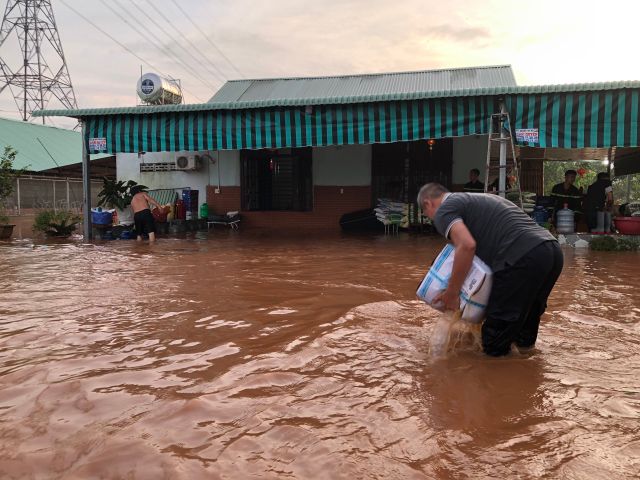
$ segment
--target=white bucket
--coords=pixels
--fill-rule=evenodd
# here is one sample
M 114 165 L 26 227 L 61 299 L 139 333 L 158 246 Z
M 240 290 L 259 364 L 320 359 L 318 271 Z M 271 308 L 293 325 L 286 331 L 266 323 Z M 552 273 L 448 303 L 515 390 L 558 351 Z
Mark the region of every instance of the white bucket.
M 462 319 L 472 323 L 478 323 L 484 319 L 484 315 L 491 291 L 492 281 L 492 271 L 481 259 L 474 257 L 470 270 L 462 286 L 460 294 L 460 308 L 462 312 Z M 446 288 L 451 275 L 455 253 L 453 245 L 447 244 L 436 259 L 418 288 L 416 295 L 435 309 L 442 310 L 444 305 L 436 305 L 432 302 L 436 296 Z

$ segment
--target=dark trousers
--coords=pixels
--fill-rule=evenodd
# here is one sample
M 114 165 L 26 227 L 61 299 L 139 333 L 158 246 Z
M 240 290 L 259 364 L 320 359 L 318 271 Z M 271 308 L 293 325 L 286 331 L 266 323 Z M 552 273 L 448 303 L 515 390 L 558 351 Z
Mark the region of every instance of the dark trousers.
M 525 348 L 533 346 L 536 342 L 540 318 L 547 306 L 547 299 L 563 268 L 563 254 L 557 241 L 547 241 L 533 248 L 513 265 L 494 273 L 492 289 L 487 310 L 486 319 L 482 327 L 482 342 L 484 352 L 489 355 L 498 356 L 509 354 L 512 343 Z

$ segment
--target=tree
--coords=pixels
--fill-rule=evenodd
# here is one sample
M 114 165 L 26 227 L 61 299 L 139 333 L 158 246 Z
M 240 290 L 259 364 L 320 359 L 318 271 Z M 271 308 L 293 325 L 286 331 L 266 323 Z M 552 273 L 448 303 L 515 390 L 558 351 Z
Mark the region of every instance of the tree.
M 578 172 L 575 185 L 578 188 L 582 187 L 585 195 L 589 186 L 596 181 L 597 173 L 606 171 L 606 168 L 598 161 L 546 161 L 544 164 L 544 194 L 549 195 L 554 185 L 563 181 L 565 170 L 572 169 Z M 612 177 L 612 183 L 615 203 L 620 204 L 628 202 L 640 202 L 640 174 L 632 174 L 629 181 L 628 176 Z M 630 182 L 629 198 L 627 201 L 627 195 L 628 181 Z
M 17 153 L 17 151 L 10 146 L 6 146 L 3 153 L 0 157 L 0 223 L 8 223 L 8 218 L 2 214 L 4 200 L 13 192 L 15 179 L 24 173 L 26 169 L 15 170 L 13 166 Z
M 575 184 L 576 188 L 583 188 L 583 192 L 586 193 L 588 186 L 592 184 L 600 171 L 606 171 L 601 162 L 591 161 L 546 161 L 544 164 L 544 195 L 550 195 L 553 186 L 564 181 L 564 175 L 566 170 L 576 170 L 578 173 Z
M 632 174 L 632 175 L 616 177 L 612 181 L 613 187 L 614 201 L 617 203 L 640 202 L 640 174 Z M 627 200 L 627 193 L 629 193 L 629 197 Z

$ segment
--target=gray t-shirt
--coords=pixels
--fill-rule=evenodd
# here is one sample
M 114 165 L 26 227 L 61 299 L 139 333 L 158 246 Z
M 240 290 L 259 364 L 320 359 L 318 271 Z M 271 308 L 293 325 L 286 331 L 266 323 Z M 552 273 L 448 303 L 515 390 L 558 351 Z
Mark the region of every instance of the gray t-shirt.
M 451 227 L 462 220 L 476 241 L 476 255 L 492 268 L 494 272 L 504 269 L 508 265 L 512 265 L 533 248 L 543 242 L 556 240 L 547 230 L 539 226 L 527 215 L 513 203 L 497 195 L 487 194 L 452 193 L 446 196 L 436 213 L 433 223 L 439 233 L 448 238 Z

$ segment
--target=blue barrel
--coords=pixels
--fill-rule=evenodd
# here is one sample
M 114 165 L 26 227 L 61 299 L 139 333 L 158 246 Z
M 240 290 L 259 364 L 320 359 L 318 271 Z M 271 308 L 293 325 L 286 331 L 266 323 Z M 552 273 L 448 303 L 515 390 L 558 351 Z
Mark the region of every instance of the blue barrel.
M 549 222 L 549 212 L 545 207 L 541 206 L 536 206 L 533 211 L 531 215 L 532 219 L 538 224 L 543 225 Z
M 91 208 L 91 220 L 93 224 L 100 225 L 112 225 L 112 216 L 113 218 L 112 212 L 106 210 L 102 210 L 102 207 L 96 208 Z

